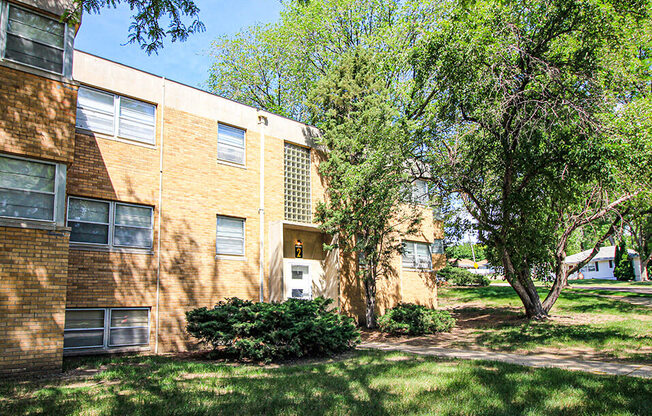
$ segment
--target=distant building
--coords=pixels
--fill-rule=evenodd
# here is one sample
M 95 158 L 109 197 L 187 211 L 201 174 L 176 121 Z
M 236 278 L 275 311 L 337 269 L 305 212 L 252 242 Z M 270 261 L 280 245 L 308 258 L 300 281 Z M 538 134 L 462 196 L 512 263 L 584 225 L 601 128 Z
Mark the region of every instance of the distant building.
M 473 273 L 483 275 L 488 275 L 493 274 L 496 272 L 490 263 L 486 260 L 477 261 L 478 266 L 477 270 L 474 266 L 474 261 L 469 259 L 449 259 L 448 261 L 449 265 L 465 269 Z
M 602 247 L 590 262 L 580 269 L 579 273 L 575 273 L 569 276 L 570 279 L 577 279 L 581 277 L 580 272 L 584 279 L 608 279 L 615 280 L 614 272 L 615 262 L 615 246 Z M 592 250 L 588 250 L 566 257 L 565 264 L 570 266 L 578 263 L 590 256 Z M 633 263 L 636 280 L 640 280 L 640 255 L 635 251 L 628 248 L 628 254 L 630 259 Z

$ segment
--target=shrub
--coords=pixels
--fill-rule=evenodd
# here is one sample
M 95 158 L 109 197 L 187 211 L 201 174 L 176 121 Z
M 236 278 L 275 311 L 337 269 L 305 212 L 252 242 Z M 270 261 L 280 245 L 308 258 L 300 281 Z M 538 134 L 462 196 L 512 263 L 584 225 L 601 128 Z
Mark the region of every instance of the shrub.
M 186 312 L 187 330 L 192 336 L 230 356 L 241 360 L 268 361 L 314 356 L 327 356 L 353 349 L 359 340 L 359 333 L 352 320 L 327 309 L 332 300 L 321 298 L 313 300 L 290 299 L 282 303 L 273 303 L 253 302 L 236 298 L 231 298 L 220 302 L 213 309 L 199 308 Z
M 461 268 L 451 266 L 447 266 L 437 272 L 438 278 L 442 279 L 453 285 L 464 286 L 476 285 L 479 286 L 487 286 L 491 283 L 488 278 L 484 276 L 476 274 Z
M 410 303 L 403 303 L 391 309 L 384 315 L 380 317 L 378 321 L 381 331 L 393 334 L 402 334 L 417 335 L 448 331 L 455 325 L 455 320 L 448 311 L 437 310 Z

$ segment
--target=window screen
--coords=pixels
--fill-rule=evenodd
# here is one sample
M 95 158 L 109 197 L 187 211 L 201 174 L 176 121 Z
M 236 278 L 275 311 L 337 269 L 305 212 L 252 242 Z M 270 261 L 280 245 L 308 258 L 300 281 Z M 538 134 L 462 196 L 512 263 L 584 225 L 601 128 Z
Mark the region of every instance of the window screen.
M 36 14 L 13 5 L 9 5 L 5 51 L 5 58 L 25 64 L 61 74 L 63 71 L 64 53 L 65 25 L 55 20 Z
M 312 223 L 311 200 L 310 173 L 310 150 L 305 148 L 285 142 L 284 160 L 285 220 L 306 223 Z
M 444 247 L 443 240 L 441 239 L 437 239 L 435 240 L 434 240 L 431 246 L 431 253 L 434 254 L 444 254 Z
M 218 126 L 218 159 L 229 162 L 241 165 L 245 165 L 245 130 L 219 123 Z
M 245 227 L 245 220 L 237 218 L 222 216 L 217 216 L 217 223 L 216 253 L 224 255 L 244 255 Z
M 109 346 L 118 346 L 141 345 L 149 343 L 149 310 L 145 309 L 111 309 L 110 319 Z
M 152 247 L 152 231 L 153 225 L 152 216 L 153 210 L 151 207 L 147 207 L 115 203 L 114 233 L 113 242 L 115 246 L 131 247 L 148 248 Z
M 109 244 L 110 212 L 110 203 L 102 201 L 95 201 L 83 199 L 69 198 L 68 217 L 68 226 L 72 228 L 70 239 L 71 241 L 78 242 L 100 244 Z
M 37 162 L 0 156 L 0 217 L 54 221 L 56 175 L 56 165 Z
M 69 197 L 68 204 L 68 226 L 72 228 L 70 241 L 75 243 L 98 244 L 120 247 L 143 248 L 151 248 L 153 236 L 153 208 L 145 206 L 115 202 L 73 197 Z
M 80 87 L 78 93 L 76 126 L 81 129 L 154 145 L 156 143 L 155 132 L 156 106 L 151 104 L 114 94 L 85 87 Z
M 126 346 L 145 345 L 149 344 L 149 308 L 98 308 L 96 309 L 70 309 L 66 310 L 64 334 L 64 349 L 92 348 L 105 348 Z
M 105 311 L 102 309 L 96 309 L 92 310 L 66 310 L 64 333 L 64 348 L 81 348 L 102 347 L 104 344 L 104 315 Z
M 430 245 L 426 243 L 406 241 L 404 245 L 403 257 L 402 261 L 403 267 L 409 268 L 432 269 L 432 259 L 430 249 Z

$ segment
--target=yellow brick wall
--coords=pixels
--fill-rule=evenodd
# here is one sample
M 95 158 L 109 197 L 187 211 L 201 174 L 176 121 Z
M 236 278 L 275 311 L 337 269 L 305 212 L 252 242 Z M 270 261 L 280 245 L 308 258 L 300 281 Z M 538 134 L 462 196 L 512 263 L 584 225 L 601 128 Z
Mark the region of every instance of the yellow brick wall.
M 41 77 L 6 67 L 0 66 L 0 153 L 10 153 L 18 155 L 67 163 L 71 163 L 73 159 L 74 132 L 77 91 L 75 86 Z
M 34 372 L 60 369 L 62 360 L 64 316 L 66 289 L 69 234 L 67 232 L 0 227 L 0 375 L 21 372 Z

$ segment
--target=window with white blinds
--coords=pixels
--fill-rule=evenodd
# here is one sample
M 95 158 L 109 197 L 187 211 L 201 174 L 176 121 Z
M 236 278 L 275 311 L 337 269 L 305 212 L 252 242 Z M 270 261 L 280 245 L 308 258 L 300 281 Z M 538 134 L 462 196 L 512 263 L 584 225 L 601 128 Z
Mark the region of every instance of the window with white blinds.
M 224 161 L 240 165 L 245 165 L 246 156 L 245 145 L 245 130 L 220 123 L 218 123 L 218 159 Z
M 4 58 L 10 60 L 41 69 L 61 74 L 64 72 L 64 63 L 66 36 L 66 25 L 53 19 L 16 6 L 8 3 L 6 30 L 4 49 Z
M 138 248 L 148 249 L 152 248 L 153 238 L 153 207 L 116 202 L 74 197 L 68 197 L 68 225 L 71 229 L 70 242 L 74 243 L 100 245 L 115 247 Z
M 432 269 L 432 258 L 429 243 L 406 241 L 404 243 L 402 262 L 403 267 L 415 269 Z
M 56 174 L 57 166 L 54 164 L 10 157 L 0 156 L 0 217 L 46 221 L 55 221 Z
M 151 104 L 110 93 L 85 87 L 80 87 L 78 92 L 77 111 L 77 119 L 76 124 L 77 128 L 153 145 L 156 143 L 155 132 L 156 106 Z
M 144 345 L 149 345 L 149 308 L 89 308 L 87 309 L 67 309 L 65 318 L 64 335 L 64 350 L 92 348 L 109 348 Z
M 244 256 L 245 250 L 245 219 L 223 216 L 217 216 L 217 226 L 216 249 L 216 253 L 219 255 L 225 255 Z

